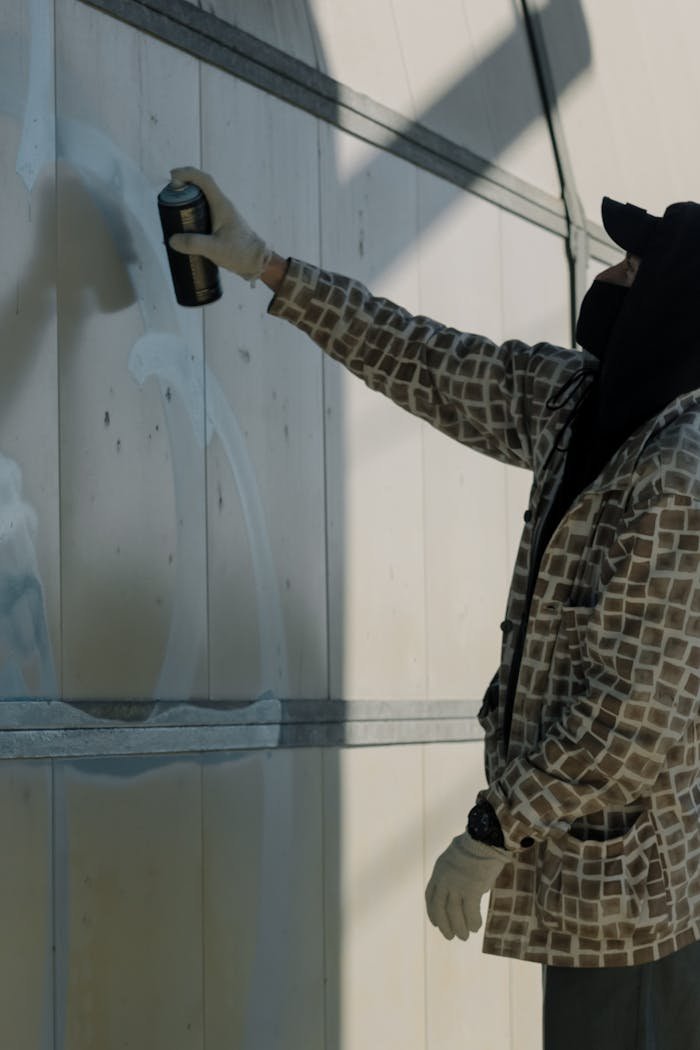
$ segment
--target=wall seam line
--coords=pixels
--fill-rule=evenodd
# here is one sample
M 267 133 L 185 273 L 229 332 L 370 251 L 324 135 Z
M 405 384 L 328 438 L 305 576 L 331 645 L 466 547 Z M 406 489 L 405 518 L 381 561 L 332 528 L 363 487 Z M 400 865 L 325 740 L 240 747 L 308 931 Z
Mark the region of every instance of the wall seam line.
M 590 248 L 587 224 L 580 197 L 577 190 L 575 176 L 558 107 L 557 96 L 547 50 L 547 44 L 537 12 L 531 11 L 528 0 L 521 0 L 524 23 L 554 157 L 561 185 L 561 197 L 567 222 L 567 253 L 570 269 L 570 313 L 572 346 L 575 344 L 575 329 L 579 306 L 583 296 Z

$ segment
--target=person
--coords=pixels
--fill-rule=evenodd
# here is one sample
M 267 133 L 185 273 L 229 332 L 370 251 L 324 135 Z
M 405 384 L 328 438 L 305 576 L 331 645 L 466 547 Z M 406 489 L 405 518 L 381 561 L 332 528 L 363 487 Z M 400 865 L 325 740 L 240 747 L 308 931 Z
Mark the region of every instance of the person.
M 259 277 L 275 293 L 268 312 L 297 326 L 368 385 L 453 438 L 503 462 L 531 469 L 534 477 L 503 627 L 502 660 L 478 714 L 485 733 L 486 785 L 468 814 L 467 827 L 437 860 L 425 894 L 429 918 L 445 937 L 466 939 L 481 927 L 480 898 L 490 892 L 483 951 L 544 964 L 544 1050 L 587 1048 L 626 1050 L 700 1048 L 700 1008 L 694 986 L 700 976 L 700 802 L 698 697 L 700 690 L 700 353 L 697 314 L 700 285 L 700 205 L 673 203 L 660 218 L 632 205 L 603 198 L 602 224 L 626 257 L 596 277 L 581 304 L 576 333 L 581 350 L 508 340 L 503 345 L 412 315 L 353 280 L 275 253 L 253 232 L 211 177 L 192 167 L 172 174 L 203 189 L 213 214 L 211 235 L 175 235 L 169 243 L 176 250 L 201 255 L 253 282 Z

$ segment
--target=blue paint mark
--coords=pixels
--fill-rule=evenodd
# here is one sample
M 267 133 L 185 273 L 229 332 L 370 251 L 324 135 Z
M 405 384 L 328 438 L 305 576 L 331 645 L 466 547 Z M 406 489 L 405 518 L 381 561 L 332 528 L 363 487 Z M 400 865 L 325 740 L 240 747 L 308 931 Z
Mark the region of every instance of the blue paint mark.
M 53 0 L 29 0 L 30 49 L 27 91 L 21 140 L 16 165 L 16 169 L 30 193 L 41 169 L 46 165 L 53 163 L 55 143 L 54 88 L 54 21 Z
M 37 696 L 56 697 L 58 692 L 47 623 L 44 598 L 34 541 L 37 525 L 36 513 L 22 498 L 22 482 L 21 471 L 15 462 L 0 454 L 0 699 L 17 699 Z

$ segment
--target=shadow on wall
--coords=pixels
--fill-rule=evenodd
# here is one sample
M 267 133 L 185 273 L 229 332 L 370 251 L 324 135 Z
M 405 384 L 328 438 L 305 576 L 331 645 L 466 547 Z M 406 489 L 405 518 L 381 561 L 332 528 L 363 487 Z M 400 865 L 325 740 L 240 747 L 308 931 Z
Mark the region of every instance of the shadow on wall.
M 498 163 L 500 156 L 544 116 L 540 96 L 514 79 L 513 70 L 523 68 L 523 52 L 527 45 L 522 29 L 522 5 L 513 0 L 515 31 L 498 42 L 473 68 L 469 70 L 426 110 L 418 115 L 415 125 L 430 128 L 448 136 L 448 129 L 459 129 L 461 143 L 480 155 L 493 158 L 493 163 Z M 530 17 L 539 21 L 546 40 L 566 40 L 555 87 L 558 98 L 589 68 L 591 61 L 590 42 L 580 0 L 550 0 Z M 445 194 L 442 209 L 422 207 L 417 233 L 407 225 L 405 248 L 439 218 L 449 204 L 470 188 L 468 179 L 465 188 L 453 187 L 451 199 Z M 353 175 L 352 184 L 341 188 L 343 193 L 371 178 L 373 164 Z M 393 253 L 375 257 L 374 264 L 381 270 L 391 265 L 396 257 Z M 480 141 L 476 141 L 469 125 L 469 115 L 477 117 L 482 127 L 475 128 Z M 485 103 L 489 112 L 488 127 L 476 111 Z M 486 160 L 475 176 L 487 174 L 491 165 Z
M 533 61 L 523 26 L 523 7 L 527 7 L 532 22 L 539 25 L 542 38 L 548 42 L 562 41 L 552 85 L 557 98 L 567 91 L 591 65 L 590 40 L 580 0 L 511 0 L 514 30 L 497 41 L 476 65 L 466 71 L 423 111 L 416 115 L 413 127 L 430 129 L 496 164 L 503 153 L 544 116 L 540 95 L 533 88 L 534 81 L 523 85 L 513 73 Z M 332 77 L 335 73 L 328 65 L 311 4 L 306 0 L 295 0 L 292 6 L 282 0 L 268 0 L 262 5 L 256 0 L 201 0 L 196 6 L 258 36 L 284 50 L 284 35 L 293 19 L 299 25 L 295 36 L 308 38 L 315 54 L 318 69 Z M 448 197 L 437 211 L 423 210 L 417 228 L 407 223 L 403 232 L 403 241 L 392 240 L 391 249 L 382 254 L 380 245 L 372 257 L 372 265 L 378 274 L 388 267 L 450 206 Z M 354 172 L 350 180 L 339 184 L 338 193 L 352 197 L 355 190 L 371 178 L 379 159 Z M 456 200 L 470 187 L 468 179 L 464 188 L 452 187 L 452 199 Z M 473 179 L 488 173 L 492 162 L 485 160 Z M 401 18 L 400 9 L 396 15 L 396 24 L 400 34 Z M 393 141 L 389 138 L 386 148 L 391 150 Z M 411 123 L 407 121 L 406 132 L 410 132 Z M 466 12 L 469 0 L 463 0 Z

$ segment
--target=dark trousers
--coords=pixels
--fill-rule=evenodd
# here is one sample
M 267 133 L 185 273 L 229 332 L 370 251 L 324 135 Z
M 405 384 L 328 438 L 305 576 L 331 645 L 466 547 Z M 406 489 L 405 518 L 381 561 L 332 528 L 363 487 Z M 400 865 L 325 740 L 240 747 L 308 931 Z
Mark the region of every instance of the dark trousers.
M 595 969 L 543 966 L 544 1002 L 544 1050 L 700 1050 L 700 941 L 655 962 L 633 967 Z

